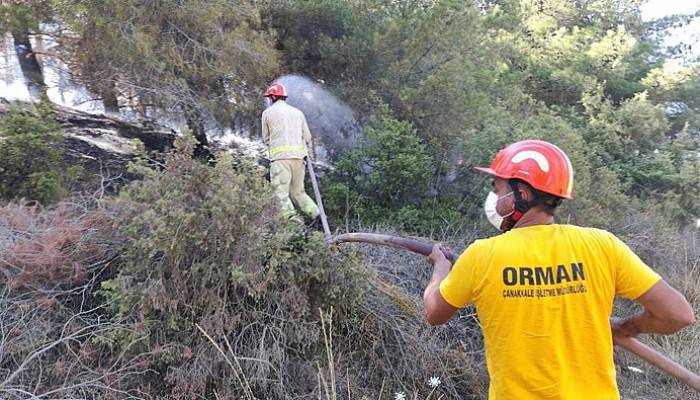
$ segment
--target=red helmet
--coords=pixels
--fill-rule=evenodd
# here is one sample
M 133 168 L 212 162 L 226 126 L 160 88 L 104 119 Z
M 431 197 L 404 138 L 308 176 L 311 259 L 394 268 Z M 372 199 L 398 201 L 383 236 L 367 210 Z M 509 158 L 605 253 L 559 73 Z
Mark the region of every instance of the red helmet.
M 572 199 L 573 171 L 569 158 L 563 151 L 553 144 L 538 140 L 525 140 L 511 144 L 499 151 L 489 168 L 475 167 L 480 171 L 504 179 L 519 179 L 526 182 L 536 189 L 552 195 L 567 199 Z
M 280 83 L 274 83 L 270 86 L 269 86 L 265 93 L 264 97 L 275 96 L 277 96 L 288 97 L 286 89 L 284 85 Z

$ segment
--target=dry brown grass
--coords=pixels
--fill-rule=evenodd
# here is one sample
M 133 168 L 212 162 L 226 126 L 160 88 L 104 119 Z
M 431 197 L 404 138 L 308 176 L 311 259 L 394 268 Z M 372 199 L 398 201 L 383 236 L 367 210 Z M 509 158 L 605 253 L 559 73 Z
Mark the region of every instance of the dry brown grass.
M 111 225 L 101 211 L 89 211 L 79 204 L 65 204 L 55 209 L 43 209 L 34 205 L 12 203 L 0 208 L 0 359 L 0 398 L 10 400 L 47 398 L 60 399 L 76 398 L 95 399 L 140 399 L 137 382 L 140 376 L 148 371 L 142 362 L 149 354 L 125 355 L 130 346 L 142 339 L 133 333 L 130 326 L 117 319 L 105 318 L 105 306 L 93 296 L 114 257 L 110 250 Z M 119 335 L 131 337 L 123 346 L 112 338 Z
M 442 327 L 430 327 L 423 316 L 422 295 L 424 287 L 430 276 L 430 268 L 424 257 L 385 247 L 360 245 L 360 251 L 364 256 L 370 288 L 364 297 L 361 313 L 363 317 L 359 325 L 339 329 L 344 333 L 334 336 L 336 353 L 335 362 L 338 376 L 344 376 L 347 369 L 351 371 L 351 379 L 338 379 L 338 392 L 341 398 L 393 399 L 395 393 L 403 392 L 410 399 L 442 398 L 447 399 L 481 399 L 488 389 L 488 379 L 484 363 L 482 337 L 472 308 L 460 311 L 459 317 Z M 442 383 L 433 391 L 427 382 L 433 377 L 438 377 Z M 473 237 L 463 236 L 464 240 L 472 241 Z
M 693 307 L 696 316 L 700 316 L 700 231 L 695 228 L 690 228 L 680 231 L 651 215 L 642 215 L 636 214 L 613 229 L 648 265 L 661 274 L 664 279 L 684 294 Z M 694 392 L 639 360 L 634 356 L 617 352 L 618 370 L 618 382 L 623 399 L 663 400 L 682 399 L 700 399 L 700 394 Z M 696 323 L 670 336 L 656 335 L 641 335 L 639 339 L 700 375 L 700 323 Z M 616 312 L 623 315 L 640 310 L 639 305 L 626 301 L 620 301 L 616 306 Z M 642 373 L 631 371 L 629 367 L 641 369 Z
M 0 209 L 0 229 L 2 233 L 0 240 L 0 283 L 12 289 L 33 290 L 41 292 L 54 290 L 64 286 L 80 286 L 86 282 L 91 272 L 104 266 L 113 257 L 110 253 L 110 241 L 114 233 L 109 228 L 111 223 L 105 213 L 97 210 L 88 211 L 82 207 L 67 203 L 54 209 L 45 210 L 37 204 L 11 203 Z

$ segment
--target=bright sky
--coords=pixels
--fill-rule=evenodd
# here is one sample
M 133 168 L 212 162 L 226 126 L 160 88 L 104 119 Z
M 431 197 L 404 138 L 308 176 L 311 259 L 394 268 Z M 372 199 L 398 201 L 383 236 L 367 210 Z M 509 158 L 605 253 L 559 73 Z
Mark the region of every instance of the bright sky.
M 669 15 L 678 14 L 688 14 L 693 13 L 699 9 L 700 9 L 700 1 L 696 0 L 648 0 L 641 8 L 643 19 L 649 21 L 647 20 L 655 19 Z
M 691 14 L 700 10 L 700 0 L 648 0 L 645 4 L 641 6 L 642 16 L 645 21 L 656 19 L 669 15 L 680 14 Z M 689 24 L 683 27 L 672 30 L 672 34 L 666 39 L 665 43 L 670 46 L 676 45 L 680 43 L 688 44 L 692 46 L 692 51 L 695 56 L 700 57 L 700 17 L 697 17 Z

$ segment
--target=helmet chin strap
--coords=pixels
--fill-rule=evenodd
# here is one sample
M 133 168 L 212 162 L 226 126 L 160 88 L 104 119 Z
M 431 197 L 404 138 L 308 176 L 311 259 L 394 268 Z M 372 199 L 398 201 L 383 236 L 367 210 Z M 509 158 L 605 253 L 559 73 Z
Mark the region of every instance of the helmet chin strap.
M 514 207 L 514 211 L 508 216 L 504 218 L 503 223 L 501 228 L 503 232 L 510 231 L 513 227 L 522 217 L 530 208 L 530 207 L 527 203 L 522 197 L 518 188 L 517 181 L 513 179 L 509 179 L 508 183 L 511 188 L 515 201 Z

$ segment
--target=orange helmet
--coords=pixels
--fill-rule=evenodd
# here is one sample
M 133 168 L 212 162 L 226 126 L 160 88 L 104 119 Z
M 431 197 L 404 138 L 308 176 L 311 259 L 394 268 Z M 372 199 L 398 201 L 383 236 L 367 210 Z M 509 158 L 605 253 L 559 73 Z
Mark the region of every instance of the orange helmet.
M 504 179 L 519 179 L 526 182 L 538 190 L 559 197 L 567 199 L 572 199 L 573 171 L 569 158 L 563 151 L 553 144 L 539 140 L 524 140 L 509 145 L 498 152 L 490 167 L 475 167 L 480 171 Z
M 288 97 L 286 89 L 284 85 L 280 83 L 274 83 L 270 86 L 269 86 L 265 93 L 264 97 L 275 96 L 277 96 Z

